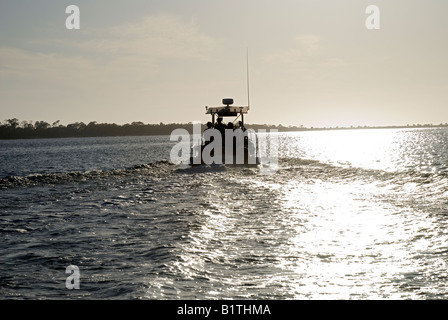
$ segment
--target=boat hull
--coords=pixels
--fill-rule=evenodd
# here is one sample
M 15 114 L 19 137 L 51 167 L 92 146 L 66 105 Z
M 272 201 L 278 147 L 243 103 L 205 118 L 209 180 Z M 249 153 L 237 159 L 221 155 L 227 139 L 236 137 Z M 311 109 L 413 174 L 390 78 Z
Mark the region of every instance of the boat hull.
M 257 155 L 251 154 L 250 150 L 245 146 L 244 151 L 243 161 L 239 160 L 235 151 L 230 157 L 225 155 L 224 149 L 220 151 L 221 154 L 214 157 L 214 161 L 206 160 L 204 159 L 203 154 L 204 145 L 200 146 L 195 146 L 192 148 L 189 163 L 190 166 L 216 165 L 236 166 L 253 167 L 257 167 L 261 163 L 259 158 Z

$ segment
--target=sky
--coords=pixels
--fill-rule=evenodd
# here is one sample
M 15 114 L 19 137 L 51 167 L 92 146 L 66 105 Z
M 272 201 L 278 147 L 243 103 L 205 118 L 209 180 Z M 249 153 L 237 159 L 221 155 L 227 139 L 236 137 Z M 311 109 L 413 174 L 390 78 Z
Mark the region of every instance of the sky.
M 246 80 L 247 54 L 249 58 L 250 110 L 245 119 L 249 123 L 314 127 L 407 125 L 448 123 L 448 2 L 441 0 L 145 0 L 0 0 L 0 121 L 17 117 L 21 121 L 59 121 L 63 124 L 92 121 L 122 124 L 140 121 L 147 123 L 184 123 L 209 120 L 205 113 L 205 106 L 220 106 L 223 98 L 234 98 L 234 105 L 248 105 Z M 67 29 L 66 22 L 70 15 L 65 9 L 70 5 L 77 5 L 80 11 L 80 29 Z M 379 10 L 380 29 L 369 30 L 365 24 L 370 15 L 365 9 L 370 5 L 376 5 Z

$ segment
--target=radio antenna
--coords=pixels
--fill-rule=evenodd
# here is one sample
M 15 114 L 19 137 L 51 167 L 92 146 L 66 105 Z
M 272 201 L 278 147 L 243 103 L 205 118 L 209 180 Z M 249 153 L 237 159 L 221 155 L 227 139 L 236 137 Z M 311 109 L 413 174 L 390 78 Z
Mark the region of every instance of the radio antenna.
M 247 87 L 247 96 L 248 110 L 250 107 L 250 99 L 249 82 L 249 56 L 248 49 L 247 47 L 246 54 L 246 69 Z

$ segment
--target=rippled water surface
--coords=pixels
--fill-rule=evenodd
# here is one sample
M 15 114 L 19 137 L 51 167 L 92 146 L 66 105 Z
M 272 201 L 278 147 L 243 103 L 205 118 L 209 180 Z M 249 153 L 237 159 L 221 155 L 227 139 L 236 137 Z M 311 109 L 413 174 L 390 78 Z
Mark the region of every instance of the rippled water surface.
M 443 128 L 353 130 L 277 133 L 280 146 L 277 170 L 222 166 L 192 168 L 168 161 L 172 143 L 167 136 L 0 141 L 0 291 L 1 298 L 33 299 L 78 298 L 94 299 L 446 299 L 448 294 L 447 250 L 448 178 L 448 130 Z M 67 290 L 65 268 L 75 264 L 80 270 L 80 290 Z

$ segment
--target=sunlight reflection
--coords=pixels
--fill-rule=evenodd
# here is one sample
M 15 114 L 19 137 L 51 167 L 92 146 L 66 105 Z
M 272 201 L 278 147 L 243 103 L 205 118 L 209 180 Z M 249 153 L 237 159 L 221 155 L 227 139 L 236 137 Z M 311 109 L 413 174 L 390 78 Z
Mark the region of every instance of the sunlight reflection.
M 306 286 L 310 295 L 305 298 L 323 297 L 342 299 L 358 297 L 372 297 L 372 291 L 378 283 L 382 283 L 387 279 L 393 280 L 398 274 L 412 270 L 414 266 L 410 260 L 410 250 L 404 244 L 416 231 L 410 232 L 402 216 L 394 212 L 394 208 L 381 203 L 377 204 L 367 199 L 369 193 L 375 191 L 367 186 L 360 186 L 355 183 L 334 185 L 321 182 L 310 185 L 290 184 L 285 186 L 283 206 L 286 213 L 304 215 L 306 220 L 302 225 L 292 227 L 297 233 L 290 238 L 290 245 L 284 248 L 284 258 L 279 264 L 280 268 L 293 271 L 297 276 L 295 285 L 297 298 L 302 298 L 302 287 Z M 378 298 L 394 297 L 394 287 L 392 283 L 390 287 L 386 286 L 376 293 Z M 303 213 L 302 207 L 308 208 L 308 213 Z
M 341 166 L 352 166 L 367 169 L 376 169 L 390 171 L 414 170 L 427 172 L 442 171 L 447 169 L 441 167 L 433 158 L 439 153 L 446 152 L 446 149 L 435 150 L 432 143 L 428 139 L 434 139 L 434 133 L 430 136 L 427 131 L 416 129 L 356 129 L 352 130 L 333 130 L 311 131 L 283 134 L 280 138 L 280 144 L 279 157 L 287 157 L 317 160 L 326 163 Z M 419 145 L 419 151 L 414 147 Z M 441 137 L 444 132 L 440 132 Z

